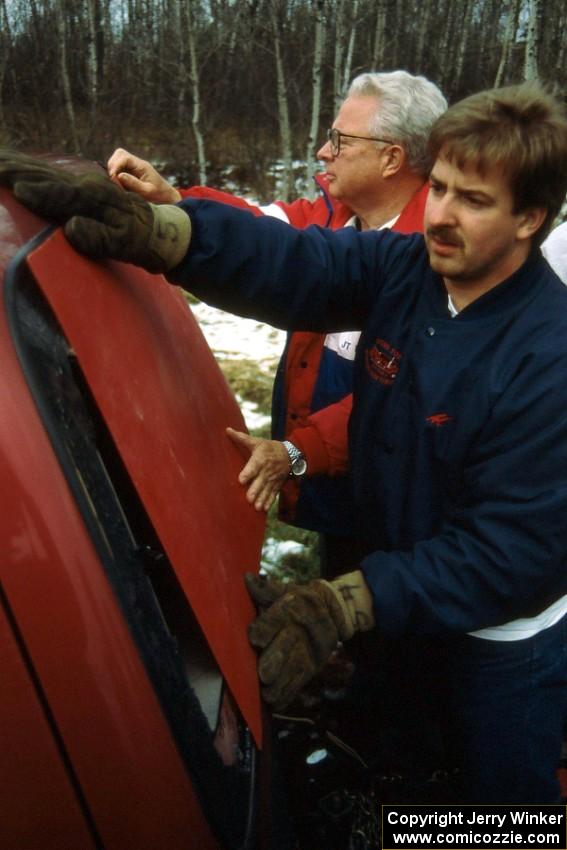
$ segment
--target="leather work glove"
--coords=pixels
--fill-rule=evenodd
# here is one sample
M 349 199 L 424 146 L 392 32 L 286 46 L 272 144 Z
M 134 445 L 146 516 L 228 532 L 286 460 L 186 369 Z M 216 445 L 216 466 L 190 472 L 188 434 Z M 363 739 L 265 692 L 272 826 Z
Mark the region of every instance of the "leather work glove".
M 372 597 L 361 572 L 357 570 L 331 581 L 315 580 L 304 584 L 283 582 L 254 574 L 247 574 L 245 579 L 249 593 L 262 612 L 248 628 L 249 642 L 260 651 L 258 670 L 264 698 L 277 711 L 283 711 L 314 676 L 322 670 L 339 641 L 347 640 L 357 631 L 370 630 L 374 625 Z
M 74 248 L 94 259 L 109 258 L 132 263 L 152 272 L 166 272 L 179 264 L 185 255 L 190 242 L 191 226 L 189 216 L 177 206 L 163 205 L 157 206 L 147 202 L 134 193 L 119 188 L 105 175 L 94 172 L 76 175 L 24 154 L 5 150 L 0 152 L 0 184 L 11 187 L 17 200 L 43 218 L 64 224 L 65 235 Z

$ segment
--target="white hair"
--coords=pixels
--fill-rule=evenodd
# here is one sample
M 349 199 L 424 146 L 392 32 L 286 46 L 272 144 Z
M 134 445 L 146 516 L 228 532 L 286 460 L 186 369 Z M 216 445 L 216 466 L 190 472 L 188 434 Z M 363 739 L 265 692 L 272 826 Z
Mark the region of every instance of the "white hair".
M 374 72 L 364 73 L 354 78 L 347 92 L 347 96 L 375 96 L 378 100 L 376 113 L 369 129 L 370 133 L 375 136 L 389 139 L 400 144 L 405 149 L 410 169 L 424 177 L 429 173 L 431 164 L 427 148 L 427 140 L 431 129 L 436 120 L 447 108 L 447 101 L 437 86 L 422 76 L 414 76 L 405 71 L 398 70 L 391 72 Z

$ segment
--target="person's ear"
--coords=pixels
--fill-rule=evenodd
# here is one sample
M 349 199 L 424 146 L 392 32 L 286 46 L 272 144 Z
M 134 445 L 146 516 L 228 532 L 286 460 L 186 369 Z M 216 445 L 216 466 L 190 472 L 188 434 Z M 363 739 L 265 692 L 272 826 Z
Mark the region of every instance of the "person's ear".
M 382 173 L 383 177 L 392 177 L 400 171 L 406 159 L 406 154 L 403 148 L 399 145 L 395 144 L 391 144 L 381 151 L 383 159 Z
M 540 228 L 545 222 L 549 211 L 543 207 L 535 207 L 529 208 L 521 212 L 518 216 L 518 222 L 517 237 L 519 240 L 532 239 Z

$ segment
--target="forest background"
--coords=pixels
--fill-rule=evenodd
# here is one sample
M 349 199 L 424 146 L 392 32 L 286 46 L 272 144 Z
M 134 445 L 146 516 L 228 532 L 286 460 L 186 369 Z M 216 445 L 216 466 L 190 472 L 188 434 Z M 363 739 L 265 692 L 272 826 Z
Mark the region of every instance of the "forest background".
M 451 103 L 479 89 L 539 78 L 561 97 L 567 95 L 567 2 L 563 0 L 0 0 L 0 145 L 35 153 L 77 154 L 104 163 L 118 145 L 150 161 L 173 182 L 182 185 L 204 183 L 241 194 L 260 202 L 312 194 L 317 153 L 351 79 L 361 71 L 404 69 L 436 81 Z M 279 331 L 241 322 L 194 303 L 193 308 L 225 374 L 245 412 L 252 432 L 268 437 L 271 387 L 283 336 Z M 317 540 L 314 534 L 279 523 L 271 509 L 262 563 L 282 575 L 308 577 L 318 570 Z M 242 340 L 253 341 L 253 355 L 242 347 Z
M 0 144 L 28 151 L 76 153 L 104 162 L 116 146 L 126 147 L 159 165 L 167 174 L 183 184 L 203 183 L 252 193 L 260 202 L 277 196 L 285 200 L 311 191 L 316 154 L 350 79 L 364 70 L 401 68 L 426 75 L 440 86 L 451 102 L 479 89 L 538 77 L 564 96 L 567 86 L 567 3 L 563 0 L 0 0 Z

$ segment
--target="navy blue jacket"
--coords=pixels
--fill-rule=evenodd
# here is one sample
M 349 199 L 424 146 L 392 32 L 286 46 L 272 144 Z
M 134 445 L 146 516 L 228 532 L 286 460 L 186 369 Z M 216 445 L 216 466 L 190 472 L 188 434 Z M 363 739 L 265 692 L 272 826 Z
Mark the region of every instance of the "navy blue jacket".
M 350 228 L 335 232 L 313 227 L 301 232 L 273 219 L 257 219 L 220 205 L 187 201 L 182 204 L 193 220 L 192 249 L 171 277 L 211 304 L 282 327 L 320 332 L 362 327 L 355 369 L 354 406 L 350 424 L 350 451 L 358 529 L 368 553 L 361 566 L 373 594 L 377 626 L 390 634 L 466 632 L 538 613 L 567 592 L 567 290 L 536 251 L 514 275 L 472 303 L 455 318 L 450 318 L 442 279 L 430 269 L 423 238 L 383 232 L 358 233 Z

